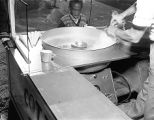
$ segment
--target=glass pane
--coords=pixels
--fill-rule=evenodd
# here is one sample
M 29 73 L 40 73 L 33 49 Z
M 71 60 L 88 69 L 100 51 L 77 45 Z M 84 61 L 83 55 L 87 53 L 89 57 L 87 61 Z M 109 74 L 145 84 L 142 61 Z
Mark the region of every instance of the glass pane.
M 41 30 L 42 31 L 50 29 L 54 27 L 56 27 L 56 23 L 47 20 L 47 16 L 49 16 L 51 11 L 52 7 L 50 0 L 26 0 L 24 1 L 28 4 L 27 8 L 28 18 L 28 23 L 29 31 Z M 23 4 L 20 0 L 16 0 L 15 3 L 15 14 L 16 28 L 16 32 L 26 32 L 26 5 Z
M 61 17 L 69 12 L 68 6 L 69 0 L 23 0 L 29 5 L 27 6 L 28 20 L 28 27 L 29 31 L 45 31 L 54 28 L 58 27 L 59 22 Z M 124 3 L 126 5 L 125 9 L 131 5 L 135 0 L 83 0 L 83 6 L 82 13 L 85 14 L 88 20 L 88 25 L 93 26 L 102 26 L 109 25 L 110 17 L 111 19 L 111 14 L 113 10 L 123 10 Z M 17 34 L 19 32 L 26 32 L 26 6 L 21 2 L 22 0 L 15 0 L 15 14 L 16 30 Z

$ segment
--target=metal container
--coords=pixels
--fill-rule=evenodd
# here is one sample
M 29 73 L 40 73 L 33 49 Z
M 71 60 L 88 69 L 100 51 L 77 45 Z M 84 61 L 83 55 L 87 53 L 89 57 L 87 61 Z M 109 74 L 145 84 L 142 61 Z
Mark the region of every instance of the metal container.
M 91 60 L 95 59 L 97 51 L 99 51 L 106 48 L 111 46 L 116 43 L 116 40 L 108 36 L 105 31 L 96 29 L 97 28 L 78 27 L 65 27 L 61 28 L 57 28 L 50 30 L 46 32 L 42 35 L 43 44 L 43 48 L 52 50 L 55 54 L 63 58 L 63 59 L 67 59 L 71 58 L 71 61 L 69 62 L 72 62 L 72 60 L 82 62 L 82 61 Z M 77 69 L 80 69 L 80 72 L 84 73 L 88 72 L 92 72 L 100 70 L 106 67 L 109 64 L 95 64 L 94 62 L 94 64 L 83 66 Z

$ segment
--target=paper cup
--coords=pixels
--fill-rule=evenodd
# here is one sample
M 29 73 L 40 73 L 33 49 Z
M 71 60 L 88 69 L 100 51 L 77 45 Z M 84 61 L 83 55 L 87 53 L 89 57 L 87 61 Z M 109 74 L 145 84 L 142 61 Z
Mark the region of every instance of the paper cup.
M 40 55 L 41 53 L 41 61 L 44 62 L 50 62 L 51 60 L 52 58 L 53 60 L 54 55 L 52 51 L 50 50 L 41 50 Z

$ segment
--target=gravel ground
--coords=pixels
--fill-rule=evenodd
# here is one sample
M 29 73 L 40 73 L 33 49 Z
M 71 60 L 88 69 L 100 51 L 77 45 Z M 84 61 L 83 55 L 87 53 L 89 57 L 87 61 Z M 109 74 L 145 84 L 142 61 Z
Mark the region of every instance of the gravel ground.
M 7 59 L 6 51 L 1 42 L 0 40 L 0 114 L 1 118 L 3 115 L 3 117 L 5 116 L 7 117 L 8 99 L 9 98 L 8 85 L 8 74 L 7 76 L 8 72 L 7 65 L 7 61 L 6 57 Z
M 7 75 L 8 77 L 7 73 L 8 69 L 7 71 L 7 61 L 6 57 L 7 59 L 6 51 L 1 42 L 0 40 L 0 86 L 2 86 L 8 84 L 8 79 Z

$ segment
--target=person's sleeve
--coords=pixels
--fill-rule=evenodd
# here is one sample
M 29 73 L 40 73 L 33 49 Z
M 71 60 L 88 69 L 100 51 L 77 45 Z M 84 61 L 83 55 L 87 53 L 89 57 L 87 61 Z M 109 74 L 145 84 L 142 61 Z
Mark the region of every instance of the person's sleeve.
M 65 24 L 60 20 L 58 24 L 58 27 L 65 27 Z
M 65 27 L 65 24 L 63 22 L 64 16 L 59 20 L 58 27 Z
M 153 22 L 154 24 L 154 8 L 153 10 L 154 6 L 154 0 L 138 0 L 137 3 L 137 7 L 136 5 L 137 9 L 135 15 L 134 14 L 133 24 L 139 26 L 146 27 L 150 27 Z

